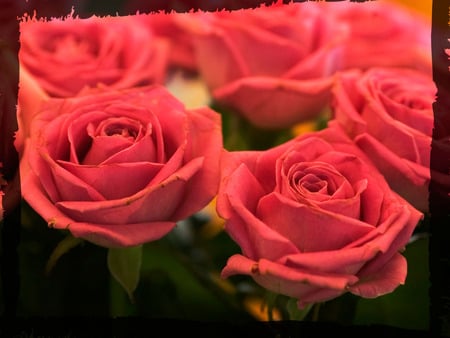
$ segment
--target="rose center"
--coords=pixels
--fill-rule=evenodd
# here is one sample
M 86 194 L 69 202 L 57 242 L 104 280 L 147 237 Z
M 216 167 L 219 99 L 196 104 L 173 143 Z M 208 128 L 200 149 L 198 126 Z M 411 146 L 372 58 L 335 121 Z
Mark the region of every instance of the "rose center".
M 306 190 L 314 193 L 319 192 L 323 192 L 327 187 L 328 183 L 321 178 L 316 176 L 310 175 L 314 177 L 310 177 L 307 181 L 302 179 L 297 183 L 301 186 L 302 190 Z
M 142 134 L 142 125 L 138 121 L 126 118 L 121 117 L 119 118 L 112 118 L 102 121 L 98 126 L 96 131 L 93 135 L 100 136 L 107 136 L 114 137 L 119 136 L 130 140 L 131 141 L 135 140 L 138 136 Z
M 124 126 L 116 124 L 112 124 L 112 125 L 107 126 L 104 131 L 105 136 L 113 136 L 118 135 L 122 137 L 135 139 L 139 131 L 134 128 L 129 128 L 128 126 Z
M 311 173 L 307 170 L 304 172 L 297 173 L 302 176 L 293 180 L 291 185 L 293 190 L 297 196 L 316 195 L 322 195 L 321 199 L 325 196 L 328 198 L 333 195 L 335 188 L 336 190 L 335 183 L 332 177 L 326 177 L 317 173 Z
M 80 163 L 92 165 L 93 164 L 98 164 L 119 154 L 142 140 L 145 136 L 146 132 L 152 125 L 145 127 L 140 121 L 125 117 L 110 117 L 100 121 L 96 124 L 92 122 L 87 125 L 86 130 L 88 136 L 85 141 L 78 144 L 77 149 L 77 153 Z M 148 145 L 147 157 L 152 159 L 154 149 L 150 149 L 152 145 Z
M 92 44 L 87 41 L 76 36 L 70 35 L 64 35 L 54 39 L 48 49 L 52 52 L 55 57 L 63 61 L 74 60 L 76 59 L 81 61 L 85 59 L 90 59 L 94 56 L 96 52 L 93 48 Z
M 286 179 L 282 189 L 286 193 L 292 196 L 296 201 L 312 200 L 321 201 L 328 200 L 332 198 L 344 198 L 353 195 L 351 186 L 347 181 L 337 170 L 327 163 L 317 162 L 303 162 L 290 165 L 286 172 Z

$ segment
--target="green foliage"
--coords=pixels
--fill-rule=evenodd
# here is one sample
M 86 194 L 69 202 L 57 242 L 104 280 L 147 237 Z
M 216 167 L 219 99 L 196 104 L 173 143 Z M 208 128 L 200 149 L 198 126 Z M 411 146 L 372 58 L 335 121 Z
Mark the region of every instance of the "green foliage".
M 399 287 L 392 293 L 373 299 L 360 299 L 357 306 L 354 321 L 356 325 L 377 324 L 389 325 L 407 329 L 424 330 L 428 330 L 429 324 L 429 289 L 430 285 L 429 276 L 429 256 L 428 245 L 429 241 L 428 237 L 423 237 L 408 245 L 404 253 L 408 263 L 408 273 L 405 284 Z
M 303 309 L 299 309 L 298 306 L 298 300 L 296 299 L 290 298 L 287 304 L 287 310 L 289 314 L 289 319 L 291 320 L 295 320 L 299 321 L 304 320 L 312 308 L 313 306 L 312 304 L 308 305 Z
M 211 106 L 214 110 L 220 113 L 222 117 L 222 123 L 225 149 L 232 151 L 241 150 L 265 150 L 282 143 L 294 137 L 291 128 L 277 129 L 265 129 L 257 127 L 241 116 L 234 111 L 229 110 L 227 107 L 224 107 L 215 102 Z
M 83 241 L 82 239 L 73 237 L 72 235 L 67 235 L 64 239 L 60 241 L 52 253 L 47 263 L 46 268 L 46 273 L 49 274 L 61 256 L 63 255 L 78 245 L 84 242 Z
M 167 239 L 163 239 L 143 245 L 143 251 L 140 281 L 134 293 L 135 304 L 131 303 L 124 298 L 123 289 L 116 287 L 116 283 L 112 282 L 111 305 L 111 313 L 112 317 L 132 315 L 141 315 L 151 318 L 175 318 L 193 320 L 253 320 L 240 306 L 216 281 L 208 271 L 203 271 L 193 264 L 185 255 L 180 253 Z
M 108 249 L 107 262 L 108 268 L 111 274 L 122 286 L 126 291 L 132 303 L 134 303 L 134 298 L 133 294 L 138 284 L 140 276 L 140 272 L 142 261 L 142 245 L 124 248 L 112 248 Z

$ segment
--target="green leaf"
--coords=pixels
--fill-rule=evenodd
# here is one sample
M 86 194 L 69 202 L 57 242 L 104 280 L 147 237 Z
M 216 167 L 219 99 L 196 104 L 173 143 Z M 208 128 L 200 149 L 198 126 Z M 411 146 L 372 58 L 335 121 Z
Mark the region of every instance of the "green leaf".
M 429 237 L 422 237 L 408 244 L 403 254 L 407 260 L 408 266 L 406 281 L 404 285 L 400 285 L 394 292 L 372 299 L 360 298 L 356 311 L 354 325 L 367 325 L 380 324 L 398 327 L 403 329 L 422 330 L 427 330 L 430 323 L 430 304 L 429 291 L 430 287 L 429 270 Z
M 111 274 L 127 292 L 131 302 L 134 303 L 133 293 L 138 285 L 142 260 L 142 245 L 138 246 L 123 248 L 108 248 L 107 262 L 109 270 Z
M 291 320 L 295 320 L 299 321 L 303 320 L 307 316 L 313 305 L 314 304 L 309 304 L 303 309 L 299 309 L 297 304 L 298 300 L 294 298 L 290 298 L 287 303 L 287 310 L 289 315 L 289 319 Z
M 76 246 L 83 242 L 83 239 L 74 237 L 71 235 L 69 235 L 59 242 L 50 256 L 49 260 L 47 262 L 45 270 L 46 274 L 48 275 L 56 264 L 60 257 Z
M 275 307 L 276 301 L 279 295 L 278 294 L 273 292 L 267 291 L 266 296 L 267 309 L 268 313 L 268 317 L 269 321 L 272 321 L 273 319 L 273 311 Z

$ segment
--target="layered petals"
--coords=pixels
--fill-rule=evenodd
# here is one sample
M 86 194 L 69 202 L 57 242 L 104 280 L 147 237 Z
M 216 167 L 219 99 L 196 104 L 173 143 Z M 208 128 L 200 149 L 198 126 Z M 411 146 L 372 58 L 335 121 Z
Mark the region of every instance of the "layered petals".
M 391 68 L 373 68 L 365 72 L 355 70 L 339 73 L 332 91 L 332 119 L 329 123 L 330 127 L 342 128 L 369 157 L 386 179 L 392 188 L 420 210 L 428 211 L 428 186 L 430 179 L 430 158 L 433 123 L 433 114 L 432 105 L 435 100 L 437 90 L 431 77 L 417 70 L 389 67 Z
M 217 101 L 229 106 L 232 106 L 239 110 L 244 117 L 252 123 L 264 128 L 280 128 L 291 125 L 299 122 L 299 116 L 303 120 L 313 119 L 329 99 L 332 82 L 332 78 L 296 80 L 273 77 L 246 77 L 230 83 L 213 91 L 213 96 Z
M 200 210 L 210 202 L 217 192 L 220 176 L 220 160 L 222 153 L 221 122 L 218 114 L 207 108 L 187 110 L 164 87 L 148 86 L 119 91 L 110 89 L 94 90 L 70 99 L 50 99 L 32 121 L 30 137 L 27 141 L 21 165 L 23 178 L 22 192 L 25 199 L 53 228 L 70 230 L 73 235 L 107 247 L 115 247 L 136 245 L 160 238 L 174 227 L 177 222 Z
M 328 17 L 322 16 L 320 9 L 316 4 L 309 2 L 300 4 L 292 3 L 285 5 L 262 6 L 254 9 L 228 12 L 220 11 L 213 13 L 196 13 L 179 21 L 192 38 L 198 70 L 210 90 L 215 101 L 230 108 L 258 127 L 271 129 L 284 128 L 319 115 L 328 102 L 333 73 L 339 63 L 341 42 L 345 39 L 348 31 Z
M 432 69 L 431 44 L 431 22 L 425 17 L 391 1 L 370 1 L 361 5 L 352 1 L 343 1 L 341 2 L 325 2 L 319 4 L 325 15 L 330 15 L 340 23 L 347 26 L 349 34 L 342 50 L 340 69 L 349 69 L 353 68 L 368 69 L 372 67 L 397 67 L 414 68 L 431 75 Z M 414 34 L 409 33 L 414 30 Z
M 161 83 L 164 79 L 167 62 L 167 45 L 153 36 L 151 31 L 138 22 L 134 22 L 131 17 L 110 17 L 102 18 L 93 16 L 84 19 L 70 17 L 63 19 L 55 19 L 48 21 L 39 21 L 34 19 L 26 20 L 21 23 L 21 47 L 19 55 L 21 66 L 29 72 L 37 81 L 48 95 L 54 97 L 64 97 L 73 96 L 82 90 L 85 86 L 96 87 L 99 83 L 117 88 L 127 88 L 142 84 Z M 148 48 L 142 49 L 145 44 Z
M 223 278 L 239 274 L 251 276 L 254 281 L 270 291 L 297 298 L 299 307 L 336 298 L 347 291 L 366 298 L 371 298 L 392 292 L 396 287 L 404 283 L 407 273 L 406 259 L 400 255 L 423 214 L 392 190 L 365 153 L 340 129 L 330 128 L 305 134 L 273 148 L 263 151 L 243 151 L 227 152 L 223 159 L 222 179 L 217 199 L 217 213 L 226 220 L 225 230 L 241 248 L 241 253 L 231 256 L 222 271 Z

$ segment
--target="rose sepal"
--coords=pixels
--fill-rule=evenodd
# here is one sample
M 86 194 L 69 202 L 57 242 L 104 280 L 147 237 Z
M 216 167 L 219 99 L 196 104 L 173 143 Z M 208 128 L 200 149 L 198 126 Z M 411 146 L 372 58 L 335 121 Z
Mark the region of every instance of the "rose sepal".
M 122 248 L 108 248 L 107 261 L 108 268 L 111 274 L 126 291 L 132 303 L 134 303 L 134 298 L 133 294 L 139 282 L 142 259 L 142 252 L 143 248 L 141 244 L 137 246 Z

